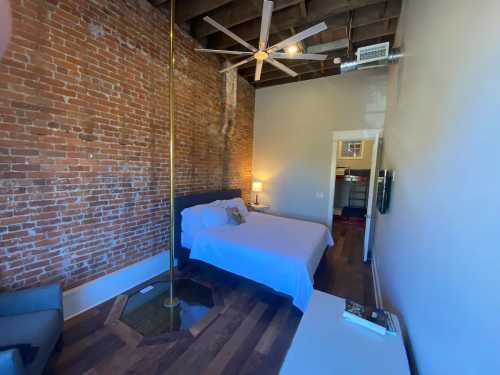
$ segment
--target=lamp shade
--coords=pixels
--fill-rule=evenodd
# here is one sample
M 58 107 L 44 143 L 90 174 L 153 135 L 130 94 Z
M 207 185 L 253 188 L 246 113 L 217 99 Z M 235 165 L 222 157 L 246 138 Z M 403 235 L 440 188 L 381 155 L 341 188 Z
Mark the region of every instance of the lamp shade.
M 263 186 L 262 182 L 254 181 L 252 184 L 252 191 L 255 192 L 261 192 L 263 187 Z

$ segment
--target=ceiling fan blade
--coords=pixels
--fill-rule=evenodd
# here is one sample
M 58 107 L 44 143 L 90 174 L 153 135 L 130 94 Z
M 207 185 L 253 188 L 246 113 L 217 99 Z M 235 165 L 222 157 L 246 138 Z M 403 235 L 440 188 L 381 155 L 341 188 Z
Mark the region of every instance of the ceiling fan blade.
M 283 49 L 291 45 L 299 42 L 318 33 L 323 31 L 327 29 L 327 26 L 325 22 L 322 22 L 305 30 L 286 39 L 276 44 L 268 49 L 267 52 L 270 53 Z
M 251 56 L 241 61 L 230 66 L 219 71 L 221 73 L 223 73 L 238 67 L 247 63 L 251 61 L 256 58 L 253 56 Z
M 259 44 L 259 50 L 266 50 L 268 41 L 272 15 L 273 11 L 274 3 L 271 1 L 264 0 L 262 14 L 261 26 Z
M 299 76 L 297 75 L 299 74 L 289 68 L 285 65 L 269 57 L 265 60 L 277 68 L 288 74 L 293 77 Z
M 214 49 L 208 49 L 198 48 L 194 50 L 198 52 L 213 53 L 222 54 L 241 55 L 253 55 L 253 52 L 239 51 L 220 50 Z
M 260 81 L 262 70 L 263 65 L 263 61 L 261 60 L 257 60 L 256 68 L 255 73 L 255 81 Z
M 328 56 L 329 55 L 317 54 L 311 54 L 307 53 L 301 54 L 293 54 L 274 52 L 269 55 L 271 58 L 278 59 L 299 60 L 308 60 L 325 61 Z
M 207 16 L 203 18 L 203 20 L 208 23 L 234 40 L 244 46 L 248 49 L 253 52 L 255 52 L 258 50 L 253 46 L 251 45 L 241 38 L 211 18 Z

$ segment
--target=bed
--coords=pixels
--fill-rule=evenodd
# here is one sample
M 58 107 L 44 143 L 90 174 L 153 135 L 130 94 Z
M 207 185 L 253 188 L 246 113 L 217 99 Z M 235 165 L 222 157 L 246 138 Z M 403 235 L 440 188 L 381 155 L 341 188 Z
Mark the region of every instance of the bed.
M 313 276 L 326 248 L 333 245 L 333 239 L 327 227 L 321 224 L 286 218 L 251 211 L 246 217 L 246 223 L 239 225 L 225 225 L 197 230 L 195 236 L 188 236 L 187 231 L 181 232 L 182 225 L 177 225 L 176 238 L 176 256 L 182 261 L 188 258 L 202 261 L 222 269 L 265 285 L 292 298 L 293 304 L 304 312 L 313 290 Z M 190 207 L 206 204 L 219 200 L 226 200 L 241 197 L 241 190 L 229 190 L 227 191 L 195 195 L 178 198 L 176 212 L 177 223 L 181 223 L 183 210 Z

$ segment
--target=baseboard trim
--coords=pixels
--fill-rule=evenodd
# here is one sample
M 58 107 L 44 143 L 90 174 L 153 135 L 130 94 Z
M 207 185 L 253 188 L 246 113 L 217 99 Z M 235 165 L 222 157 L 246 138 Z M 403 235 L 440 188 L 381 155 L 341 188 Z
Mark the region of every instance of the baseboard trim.
M 169 253 L 166 251 L 109 274 L 72 289 L 65 291 L 63 295 L 64 319 L 67 320 L 88 310 L 164 272 L 168 270 L 169 264 Z
M 377 308 L 383 309 L 383 302 L 381 290 L 377 264 L 377 260 L 376 255 L 372 254 L 371 264 L 373 283 L 375 298 L 375 300 Z

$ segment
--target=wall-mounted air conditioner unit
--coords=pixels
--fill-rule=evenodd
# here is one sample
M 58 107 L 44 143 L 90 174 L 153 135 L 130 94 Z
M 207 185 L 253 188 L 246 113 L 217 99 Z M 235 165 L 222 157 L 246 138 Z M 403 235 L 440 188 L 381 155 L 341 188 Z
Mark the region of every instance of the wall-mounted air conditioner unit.
M 357 58 L 356 60 L 342 62 L 340 67 L 342 73 L 358 70 L 377 68 L 386 66 L 389 64 L 397 63 L 402 56 L 403 56 L 398 49 L 394 49 L 390 50 L 390 46 L 389 41 L 385 43 L 381 43 L 359 48 L 356 52 Z
M 384 42 L 386 43 L 381 43 L 363 47 L 358 48 L 357 52 L 356 52 L 358 64 L 363 64 L 388 59 L 390 50 L 390 46 L 389 42 Z

